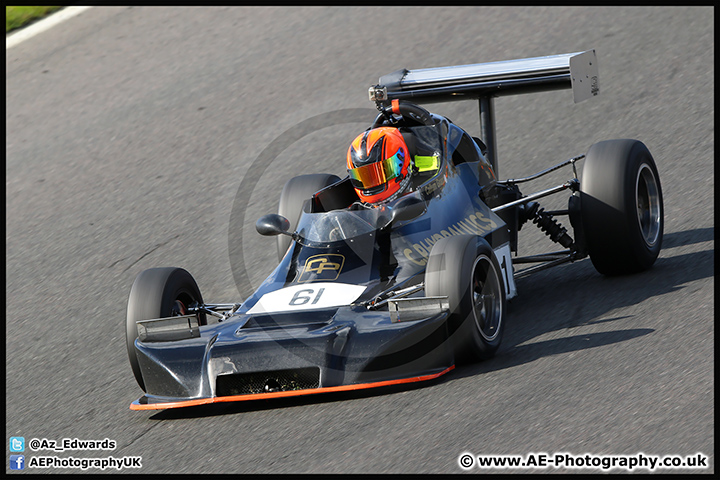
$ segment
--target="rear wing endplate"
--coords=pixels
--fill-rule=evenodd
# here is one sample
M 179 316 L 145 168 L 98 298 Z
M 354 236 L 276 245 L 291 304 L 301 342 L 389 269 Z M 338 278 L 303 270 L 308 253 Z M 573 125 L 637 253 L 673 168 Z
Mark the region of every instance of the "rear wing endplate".
M 481 136 L 488 149 L 487 158 L 493 166 L 497 175 L 496 135 L 494 121 L 494 97 L 572 88 L 574 102 L 578 103 L 599 94 L 598 71 L 595 49 L 588 51 L 532 58 L 476 64 L 409 70 L 403 69 L 381 77 L 378 84 L 369 88 L 370 100 L 376 102 L 378 108 L 395 100 L 406 100 L 415 103 L 432 103 L 474 99 L 479 100 L 481 128 Z

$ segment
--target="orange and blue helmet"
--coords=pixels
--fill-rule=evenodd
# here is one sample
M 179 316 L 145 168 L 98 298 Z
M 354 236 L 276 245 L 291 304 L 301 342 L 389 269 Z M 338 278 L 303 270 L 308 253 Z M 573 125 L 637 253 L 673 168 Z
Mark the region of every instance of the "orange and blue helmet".
M 347 167 L 351 182 L 361 200 L 367 203 L 374 203 L 383 202 L 393 198 L 407 186 L 411 171 L 411 159 L 407 145 L 398 129 L 391 127 L 379 127 L 362 133 L 352 142 L 347 154 Z

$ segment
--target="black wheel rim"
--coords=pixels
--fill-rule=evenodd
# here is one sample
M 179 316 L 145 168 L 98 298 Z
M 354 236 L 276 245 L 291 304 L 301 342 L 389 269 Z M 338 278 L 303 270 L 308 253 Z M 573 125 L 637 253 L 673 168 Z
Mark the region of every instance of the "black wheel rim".
M 486 341 L 491 342 L 496 339 L 499 333 L 502 319 L 502 295 L 500 288 L 499 277 L 491 260 L 486 255 L 481 255 L 475 261 L 473 266 L 472 287 L 473 312 L 476 326 L 480 334 Z

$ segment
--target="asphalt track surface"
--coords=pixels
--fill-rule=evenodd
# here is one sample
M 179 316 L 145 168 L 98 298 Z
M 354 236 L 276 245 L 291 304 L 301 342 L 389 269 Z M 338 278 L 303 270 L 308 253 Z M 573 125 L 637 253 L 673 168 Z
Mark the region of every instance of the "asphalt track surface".
M 710 8 L 117 8 L 94 8 L 6 51 L 6 437 L 116 440 L 113 451 L 25 452 L 26 456 L 51 455 L 63 458 L 143 456 L 141 473 L 461 473 L 460 454 L 526 455 L 532 452 L 608 455 L 707 455 L 714 472 L 714 23 Z M 439 380 L 418 387 L 153 412 L 131 412 L 128 405 L 141 395 L 127 361 L 124 339 L 125 309 L 131 283 L 143 268 L 180 265 L 195 275 L 206 301 L 231 302 L 246 296 L 275 265 L 275 243 L 254 233 L 254 219 L 275 209 L 283 183 L 293 175 L 312 171 L 342 174 L 346 145 L 374 119 L 366 88 L 392 70 L 486 62 L 593 49 L 598 53 L 601 94 L 575 106 L 569 90 L 501 98 L 496 101 L 501 178 L 528 175 L 585 151 L 596 141 L 624 137 L 641 139 L 658 163 L 665 201 L 665 240 L 659 260 L 650 272 L 610 279 L 596 273 L 589 259 L 518 280 L 519 297 L 512 303 L 504 343 L 493 360 L 456 369 Z M 257 157 L 283 132 L 319 114 L 336 123 L 340 109 L 368 109 L 368 118 L 312 133 L 281 153 L 253 184 L 240 247 L 229 237 L 232 209 L 242 181 L 258 168 Z M 477 103 L 459 102 L 430 108 L 477 133 Z M 525 226 L 520 253 L 537 253 L 554 247 L 541 233 Z M 538 181 L 537 190 L 564 182 L 571 172 L 562 170 Z M 249 274 L 245 283 L 236 286 L 233 273 L 239 258 Z M 571 471 L 548 468 L 499 470 L 512 473 Z M 73 472 L 49 467 L 38 472 Z

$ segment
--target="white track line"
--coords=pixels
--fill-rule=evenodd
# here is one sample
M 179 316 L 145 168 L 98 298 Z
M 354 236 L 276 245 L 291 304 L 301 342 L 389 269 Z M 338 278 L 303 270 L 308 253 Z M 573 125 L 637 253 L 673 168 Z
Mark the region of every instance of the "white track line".
M 6 50 L 20 43 L 25 40 L 45 31 L 58 24 L 83 12 L 92 7 L 88 6 L 70 6 L 64 8 L 53 14 L 41 20 L 6 37 Z

